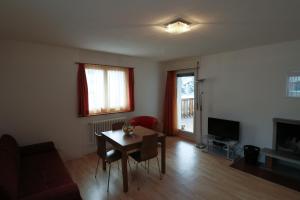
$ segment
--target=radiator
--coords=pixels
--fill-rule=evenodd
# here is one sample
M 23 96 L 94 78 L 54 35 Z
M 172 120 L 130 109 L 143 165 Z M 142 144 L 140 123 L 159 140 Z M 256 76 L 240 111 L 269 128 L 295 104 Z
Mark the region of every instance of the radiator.
M 93 121 L 88 124 L 89 128 L 89 143 L 92 144 L 96 144 L 95 132 L 96 133 L 106 131 L 108 131 L 112 129 L 112 124 L 119 122 L 125 122 L 128 120 L 125 118 L 112 118 L 114 119 L 110 119 L 98 121 Z

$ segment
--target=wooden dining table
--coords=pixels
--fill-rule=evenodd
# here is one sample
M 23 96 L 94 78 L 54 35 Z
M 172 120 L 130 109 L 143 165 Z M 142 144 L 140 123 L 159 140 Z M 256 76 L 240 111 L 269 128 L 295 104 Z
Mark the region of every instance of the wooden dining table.
M 128 175 L 127 166 L 128 152 L 133 150 L 135 149 L 139 149 L 142 143 L 143 137 L 144 136 L 148 135 L 157 134 L 158 136 L 158 141 L 161 145 L 161 171 L 164 175 L 166 172 L 166 153 L 165 134 L 140 126 L 135 126 L 137 127 L 134 127 L 133 133 L 129 135 L 125 135 L 123 131 L 124 130 L 112 130 L 100 133 L 104 137 L 105 141 L 109 142 L 114 148 L 120 150 L 122 154 L 122 166 L 123 186 L 123 190 L 124 192 L 128 192 Z M 106 170 L 106 163 L 102 159 L 102 164 L 103 170 Z

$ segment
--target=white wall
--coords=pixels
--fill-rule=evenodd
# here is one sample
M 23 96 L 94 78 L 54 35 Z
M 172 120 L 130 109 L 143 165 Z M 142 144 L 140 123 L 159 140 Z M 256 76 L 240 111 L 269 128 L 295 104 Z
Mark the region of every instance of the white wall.
M 286 97 L 286 79 L 289 72 L 297 70 L 300 71 L 300 41 L 265 46 L 226 53 L 203 57 L 201 60 L 201 68 L 200 73 L 206 80 L 204 84 L 205 90 L 205 116 L 213 116 L 241 121 L 241 144 L 253 144 L 262 147 L 272 147 L 273 129 L 272 118 L 277 117 L 295 119 L 300 119 L 300 99 Z M 205 126 L 205 132 L 207 132 L 207 127 Z
M 187 59 L 180 61 L 162 63 L 163 68 L 179 68 L 191 63 L 195 63 L 200 59 L 200 78 L 206 78 L 203 87 L 205 92 L 204 97 L 204 133 L 207 133 L 207 116 L 236 120 L 241 122 L 241 144 L 253 144 L 262 147 L 272 147 L 272 128 L 272 118 L 276 117 L 294 119 L 300 120 L 300 99 L 286 97 L 286 78 L 288 73 L 292 71 L 300 71 L 300 41 L 290 42 L 253 48 L 207 56 Z
M 63 158 L 68 159 L 75 158 L 94 150 L 94 146 L 89 145 L 87 129 L 87 125 L 89 121 L 124 116 L 128 117 L 136 115 L 151 115 L 160 117 L 160 103 L 161 72 L 157 62 L 145 59 L 106 53 L 53 46 L 10 41 L 0 41 L 0 89 L 1 93 L 0 102 L 0 135 L 6 133 L 13 134 L 21 145 L 30 144 L 50 140 L 54 141 Z M 84 62 L 106 64 L 135 67 L 135 109 L 134 113 L 118 114 L 81 118 L 77 118 L 77 66 L 74 62 Z

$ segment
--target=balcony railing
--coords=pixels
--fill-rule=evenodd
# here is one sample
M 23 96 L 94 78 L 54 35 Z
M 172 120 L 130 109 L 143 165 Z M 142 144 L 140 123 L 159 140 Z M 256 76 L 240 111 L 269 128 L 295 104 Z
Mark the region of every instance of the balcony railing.
M 183 98 L 185 99 L 181 99 L 181 118 L 188 118 L 193 117 L 194 113 L 194 98 Z

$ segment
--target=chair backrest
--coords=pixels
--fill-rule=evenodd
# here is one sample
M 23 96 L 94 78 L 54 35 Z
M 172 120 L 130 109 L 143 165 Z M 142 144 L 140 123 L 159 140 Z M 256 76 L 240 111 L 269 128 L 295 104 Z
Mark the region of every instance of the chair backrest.
M 98 156 L 99 156 L 103 159 L 107 158 L 106 157 L 106 144 L 105 140 L 102 135 L 98 134 L 95 134 L 97 142 L 97 152 Z
M 140 151 L 141 151 L 141 160 L 143 161 L 156 157 L 158 154 L 157 144 L 158 140 L 158 135 L 156 134 L 152 134 L 154 135 L 143 136 L 143 139 Z
M 150 116 L 137 116 L 139 117 L 135 117 L 130 120 L 129 123 L 134 126 L 141 126 L 151 129 L 156 129 L 158 122 L 157 118 Z
M 117 123 L 113 123 L 112 126 L 112 130 L 118 130 L 122 129 L 123 126 L 125 122 L 115 122 Z

